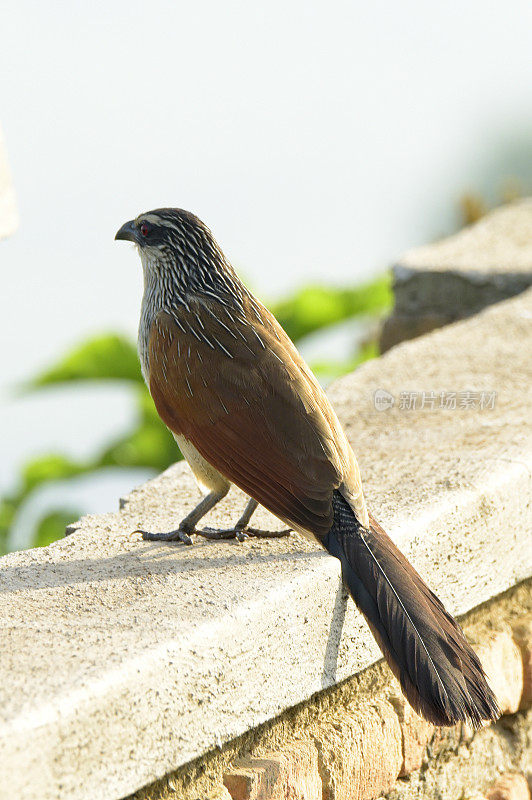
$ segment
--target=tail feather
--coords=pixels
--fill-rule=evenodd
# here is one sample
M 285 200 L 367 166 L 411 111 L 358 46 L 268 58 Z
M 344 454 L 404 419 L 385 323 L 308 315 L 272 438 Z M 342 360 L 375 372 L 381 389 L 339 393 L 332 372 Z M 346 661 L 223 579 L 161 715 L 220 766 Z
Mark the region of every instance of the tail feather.
M 348 504 L 338 491 L 333 496 L 334 522 L 323 543 L 327 550 L 341 561 L 344 580 L 354 600 L 364 615 L 387 661 L 400 683 L 406 697 L 416 711 L 436 725 L 451 725 L 461 720 L 469 720 L 476 728 L 485 720 L 493 720 L 499 716 L 497 701 L 487 682 L 480 661 L 466 640 L 460 627 L 379 525 L 370 517 L 370 531 L 361 527 Z

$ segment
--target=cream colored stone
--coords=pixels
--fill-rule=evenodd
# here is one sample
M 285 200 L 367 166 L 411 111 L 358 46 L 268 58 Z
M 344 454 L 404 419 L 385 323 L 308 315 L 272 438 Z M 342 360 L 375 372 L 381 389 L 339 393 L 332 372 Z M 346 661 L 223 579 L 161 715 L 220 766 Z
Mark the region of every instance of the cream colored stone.
M 423 757 L 427 744 L 435 729 L 433 725 L 422 718 L 414 711 L 402 695 L 397 695 L 391 702 L 398 715 L 402 734 L 402 750 L 403 760 L 400 772 L 400 777 L 408 775 L 413 771 L 419 769 L 422 763 Z
M 401 341 L 412 339 L 431 330 L 477 313 L 488 306 L 519 294 L 532 285 L 532 197 L 497 209 L 484 217 L 478 223 L 440 241 L 416 248 L 401 256 L 394 268 L 394 309 L 383 325 L 380 340 L 381 351 L 385 352 Z
M 212 796 L 213 797 L 208 799 L 210 800 L 233 800 L 228 790 L 224 787 L 222 787 L 216 794 Z
M 520 619 L 512 626 L 514 639 L 520 650 L 523 664 L 523 691 L 520 706 L 522 708 L 527 708 L 532 701 L 532 617 L 528 616 Z
M 519 648 L 513 639 L 509 631 L 497 631 L 492 634 L 488 641 L 483 641 L 476 649 L 497 699 L 502 714 L 508 714 L 515 713 L 519 707 L 523 690 L 523 665 Z
M 500 777 L 490 789 L 486 795 L 487 800 L 530 800 L 530 794 L 527 781 L 523 775 L 513 773 L 509 773 Z
M 323 787 L 319 772 L 317 748 L 313 742 L 293 742 L 279 753 L 265 753 L 260 757 L 250 757 L 242 760 L 224 775 L 224 784 L 229 791 L 232 800 L 323 800 Z
M 532 198 L 526 198 L 498 208 L 484 216 L 476 223 L 463 229 L 458 233 L 431 244 L 415 248 L 406 252 L 399 260 L 404 267 L 438 270 L 460 270 L 470 272 L 491 272 L 503 274 L 510 272 L 532 273 Z
M 318 747 L 324 786 L 323 800 L 367 800 L 386 793 L 393 787 L 400 772 L 402 761 L 401 731 L 397 715 L 391 704 L 382 701 L 351 714 L 348 710 L 343 709 L 311 729 Z
M 360 671 L 379 658 L 378 648 L 351 602 L 344 606 L 337 561 L 299 538 L 225 543 L 200 540 L 192 547 L 143 542 L 130 533 L 137 528 L 170 529 L 197 501 L 198 493 L 188 468 L 180 463 L 130 495 L 120 512 L 82 518 L 73 534 L 47 548 L 15 553 L 0 559 L 1 624 L 0 631 L 0 758 L 3 792 L 20 800 L 91 800 L 121 798 L 308 699 L 314 693 Z M 329 393 L 357 453 L 366 489 L 369 507 L 453 613 L 461 614 L 532 575 L 531 518 L 532 449 L 527 389 L 531 382 L 532 292 L 468 320 L 397 348 L 335 384 Z M 497 391 L 494 409 L 401 409 L 401 391 Z M 208 521 L 226 527 L 241 514 L 244 498 L 233 490 Z M 402 764 L 400 723 L 391 716 L 394 766 L 398 773 Z M 396 400 L 389 410 L 376 410 L 373 393 L 383 388 Z M 275 524 L 263 510 L 253 522 L 263 526 Z M 382 717 L 375 713 L 375 743 Z

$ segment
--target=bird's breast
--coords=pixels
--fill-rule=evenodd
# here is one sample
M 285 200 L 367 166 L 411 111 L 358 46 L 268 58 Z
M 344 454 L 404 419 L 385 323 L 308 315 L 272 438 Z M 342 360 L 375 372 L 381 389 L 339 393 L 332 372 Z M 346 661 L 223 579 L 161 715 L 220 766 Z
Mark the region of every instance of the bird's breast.
M 159 282 L 154 279 L 152 273 L 145 268 L 144 271 L 144 289 L 141 306 L 141 311 L 139 324 L 137 345 L 142 374 L 146 383 L 149 387 L 150 368 L 149 355 L 149 345 L 152 326 L 158 314 L 165 306 L 164 298 L 159 289 Z

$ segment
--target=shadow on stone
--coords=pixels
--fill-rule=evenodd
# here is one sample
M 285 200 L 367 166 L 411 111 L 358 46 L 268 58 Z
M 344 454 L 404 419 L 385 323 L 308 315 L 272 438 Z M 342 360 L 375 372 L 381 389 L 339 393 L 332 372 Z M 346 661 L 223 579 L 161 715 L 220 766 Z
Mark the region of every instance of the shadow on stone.
M 346 613 L 348 594 L 341 578 L 336 595 L 325 654 L 324 664 L 321 678 L 322 688 L 327 688 L 336 682 L 336 674 L 338 662 L 338 652 Z
M 324 552 L 254 553 L 252 563 L 249 552 L 244 551 L 226 556 L 213 555 L 211 548 L 217 544 L 205 543 L 194 549 L 175 544 L 155 543 L 155 545 L 140 546 L 135 552 L 131 550 L 106 557 L 64 560 L 49 560 L 27 565 L 22 568 L 18 565 L 3 567 L 0 577 L 0 594 L 21 590 L 36 590 L 95 583 L 128 577 L 142 578 L 157 575 L 163 576 L 175 573 L 205 570 L 215 572 L 239 563 L 249 568 L 260 563 L 306 561 L 311 561 L 318 557 L 327 557 Z

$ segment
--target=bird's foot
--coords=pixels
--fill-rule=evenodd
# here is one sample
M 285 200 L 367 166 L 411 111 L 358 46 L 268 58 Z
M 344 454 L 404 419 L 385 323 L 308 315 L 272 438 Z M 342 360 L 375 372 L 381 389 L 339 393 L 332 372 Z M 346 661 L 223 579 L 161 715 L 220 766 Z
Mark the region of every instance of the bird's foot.
M 236 527 L 228 529 L 217 529 L 209 527 L 196 531 L 198 535 L 211 540 L 227 540 L 236 539 L 240 542 L 245 541 L 248 537 L 267 538 L 281 538 L 289 535 L 292 530 L 288 529 L 279 531 L 266 531 L 249 527 L 244 529 Z
M 248 536 L 259 538 L 280 538 L 289 536 L 293 529 L 285 529 L 278 531 L 267 531 L 259 529 L 253 528 L 246 528 L 244 533 Z
M 182 529 L 177 529 L 173 531 L 153 533 L 139 529 L 134 532 L 142 534 L 142 539 L 146 541 L 161 541 L 166 542 L 179 541 L 186 545 L 192 545 L 193 542 L 191 537 L 188 532 Z

